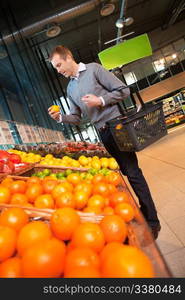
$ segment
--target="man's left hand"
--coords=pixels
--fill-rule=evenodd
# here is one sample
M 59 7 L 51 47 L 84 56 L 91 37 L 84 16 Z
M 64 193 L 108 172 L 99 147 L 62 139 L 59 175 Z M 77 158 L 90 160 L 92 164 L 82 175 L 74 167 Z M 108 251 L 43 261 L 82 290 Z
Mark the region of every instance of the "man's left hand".
M 92 94 L 88 94 L 84 96 L 80 99 L 89 107 L 93 107 L 102 106 L 102 102 L 101 98 L 96 96 Z

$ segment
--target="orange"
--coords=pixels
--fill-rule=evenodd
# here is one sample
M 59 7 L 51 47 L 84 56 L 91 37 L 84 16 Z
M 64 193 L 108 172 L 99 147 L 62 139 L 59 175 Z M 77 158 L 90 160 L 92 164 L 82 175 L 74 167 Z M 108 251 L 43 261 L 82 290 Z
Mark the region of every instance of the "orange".
M 84 208 L 83 211 L 84 212 L 96 214 L 101 214 L 102 211 L 100 207 L 98 206 L 88 206 Z
M 9 188 L 6 187 L 2 185 L 0 185 L 0 203 L 8 203 L 10 202 L 10 198 L 11 196 Z
M 67 273 L 74 268 L 82 266 L 92 266 L 96 268 L 97 269 L 99 268 L 100 264 L 99 258 L 96 252 L 95 253 L 92 249 L 83 247 L 81 247 L 73 249 L 67 253 L 65 261 L 64 274 L 67 272 Z
M 59 112 L 60 110 L 60 106 L 56 105 L 53 105 L 49 108 L 53 111 L 51 112 Z
M 47 194 L 52 192 L 54 188 L 58 183 L 56 180 L 48 179 L 46 180 L 45 178 L 42 183 L 43 190 L 44 191 L 42 192 Z
M 24 254 L 22 258 L 22 270 L 24 277 L 33 278 L 54 278 L 59 277 L 63 273 L 66 248 L 64 243 L 54 238 L 41 242 L 30 247 Z
M 107 175 L 106 178 L 106 182 L 110 183 L 116 186 L 120 184 L 124 185 L 124 182 L 120 174 L 117 172 L 112 171 L 112 172 Z
M 22 227 L 28 223 L 29 219 L 28 215 L 27 214 L 22 208 L 14 207 L 15 208 L 10 208 L 3 210 L 3 211 L 0 216 L 0 225 L 5 226 L 6 226 L 10 227 L 18 232 Z
M 42 184 L 36 183 L 30 183 L 28 186 L 28 187 L 25 194 L 27 197 L 29 202 L 33 203 L 37 197 L 41 195 L 43 191 L 43 189 L 41 185 Z
M 106 216 L 101 220 L 100 225 L 101 228 L 103 233 L 104 233 L 105 241 L 108 242 L 124 242 L 127 236 L 127 226 L 124 221 L 120 216 L 114 215 L 109 215 L 107 216 Z
M 41 184 L 42 181 L 39 177 L 33 176 L 29 178 L 28 177 L 27 184 L 28 185 L 34 183 Z
M 54 200 L 50 194 L 44 194 L 40 195 L 35 199 L 34 206 L 38 208 L 40 208 L 53 209 L 55 205 Z
M 74 192 L 76 192 L 80 191 L 85 192 L 88 196 L 88 197 L 92 194 L 92 190 L 93 186 L 91 183 L 87 182 L 82 182 L 80 183 L 75 186 Z
M 25 181 L 21 180 L 17 180 L 13 181 L 10 185 L 10 191 L 12 194 L 15 193 L 25 193 L 27 185 Z
M 123 243 L 117 242 L 109 242 L 111 243 L 107 243 L 103 248 L 102 251 L 101 251 L 99 256 L 100 258 L 101 265 L 103 264 L 105 260 L 107 260 L 112 253 L 114 253 L 114 250 L 123 245 L 121 244 Z
M 114 193 L 118 192 L 118 191 L 115 185 L 114 184 L 110 184 L 109 182 L 108 186 L 109 194 L 110 195 Z
M 105 205 L 105 201 L 104 197 L 98 194 L 95 194 L 89 198 L 87 204 L 89 207 L 91 206 L 95 207 L 93 206 L 97 206 L 101 208 L 102 209 Z
M 67 191 L 63 193 L 57 197 L 55 201 L 57 209 L 58 208 L 69 207 L 74 208 L 75 206 L 75 200 L 72 192 Z
M 68 272 L 66 272 L 64 278 L 100 278 L 101 276 L 100 277 L 100 272 L 95 268 L 91 266 L 85 266 L 81 267 L 77 267 L 73 269 Z
M 68 182 L 63 182 L 55 186 L 51 193 L 51 194 L 54 199 L 58 198 L 61 194 L 67 192 L 67 191 L 72 192 L 73 190 L 73 188 L 72 184 L 71 184 Z
M 109 191 L 108 184 L 104 182 L 98 182 L 98 184 L 97 182 L 95 186 L 94 184 L 93 190 L 93 194 L 99 194 L 105 197 L 109 195 Z
M 79 224 L 80 222 L 80 218 L 76 211 L 72 208 L 64 207 L 66 208 L 60 208 L 55 211 L 52 215 L 50 221 L 50 223 L 51 229 L 53 233 L 58 239 L 66 241 L 71 239 L 71 237 L 75 229 Z
M 129 222 L 134 218 L 135 214 L 133 207 L 128 203 L 121 203 L 117 205 L 116 204 L 114 211 L 115 209 L 115 214 L 116 214 L 122 217 L 125 222 Z
M 144 252 L 138 248 L 133 246 L 123 245 L 122 246 L 115 248 L 109 256 L 108 259 L 105 259 L 102 265 L 102 275 L 103 277 L 112 278 L 150 278 L 155 276 L 153 266 L 150 260 Z
M 102 214 L 105 215 L 114 215 L 114 209 L 112 207 L 108 206 L 107 206 L 103 209 Z
M 18 253 L 21 257 L 25 251 L 26 250 L 34 244 L 40 242 L 42 242 L 51 238 L 52 234 L 50 229 L 48 225 L 45 223 L 41 221 L 34 221 L 25 225 L 20 231 L 18 235 L 17 242 L 17 247 Z
M 16 249 L 16 243 L 17 235 L 15 230 L 11 228 L 6 226 L 1 226 L 0 224 L 0 262 L 1 262 L 11 257 L 14 253 Z
M 6 177 L 6 178 L 2 180 L 1 185 L 3 185 L 5 187 L 9 188 L 11 183 L 13 182 L 13 179 L 8 177 Z
M 72 173 L 67 176 L 67 180 L 74 185 L 76 185 L 80 183 L 81 182 L 81 178 L 79 174 L 75 173 Z
M 11 198 L 10 201 L 11 204 L 16 204 L 25 205 L 27 203 L 28 199 L 25 194 L 18 193 L 14 193 Z
M 21 259 L 17 257 L 13 257 L 6 260 L 0 264 L 0 278 L 18 278 L 22 277 L 21 266 Z
M 74 193 L 75 207 L 75 208 L 81 210 L 79 209 L 83 209 L 87 204 L 88 200 L 88 194 L 82 191 L 78 191 Z
M 90 223 L 86 222 L 88 223 L 83 223 L 77 226 L 77 227 L 73 233 L 71 241 L 74 247 L 89 247 L 95 251 L 96 252 L 100 252 L 104 246 L 105 240 L 103 232 L 98 224 Z
M 109 198 L 110 198 L 110 204 L 113 208 L 118 204 L 125 202 L 128 202 L 126 203 L 130 202 L 130 196 L 128 192 L 129 191 L 124 190 L 126 191 L 119 191 L 113 194 L 111 194 Z
M 100 182 L 105 181 L 105 176 L 104 175 L 99 173 L 99 174 L 94 175 L 92 181 L 93 184 L 99 183 Z

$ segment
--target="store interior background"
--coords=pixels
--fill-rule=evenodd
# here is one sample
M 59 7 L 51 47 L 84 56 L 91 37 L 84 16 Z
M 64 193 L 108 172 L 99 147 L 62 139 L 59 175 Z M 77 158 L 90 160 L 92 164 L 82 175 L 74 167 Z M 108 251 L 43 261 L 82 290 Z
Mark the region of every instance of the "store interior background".
M 94 128 L 86 119 L 80 127 L 56 123 L 48 117 L 47 108 L 53 104 L 60 104 L 63 113 L 68 113 L 69 109 L 66 93 L 67 80 L 59 76 L 48 61 L 49 52 L 57 45 L 62 44 L 71 49 L 77 62 L 99 62 L 97 53 L 116 44 L 116 41 L 105 45 L 106 42 L 116 38 L 118 34 L 118 28 L 114 25 L 119 18 L 122 1 L 114 0 L 78 0 L 34 0 L 30 1 L 22 0 L 2 0 L 0 6 L 0 120 L 8 121 L 15 143 L 21 144 L 23 142 L 16 128 L 16 124 L 26 124 L 61 131 L 65 139 L 82 140 L 96 142 L 98 137 Z M 133 17 L 133 23 L 121 30 L 122 35 L 133 33 L 124 38 L 127 40 L 144 33 L 148 34 L 154 54 L 111 71 L 122 80 L 132 87 L 132 92 L 139 90 L 145 102 L 152 101 L 161 101 L 166 98 L 175 97 L 167 103 L 166 114 L 174 116 L 174 122 L 169 123 L 169 135 L 160 141 L 139 153 L 142 168 L 150 184 L 162 222 L 162 231 L 157 242 L 175 277 L 185 277 L 184 253 L 185 249 L 185 237 L 184 232 L 185 218 L 183 214 L 185 210 L 184 198 L 185 160 L 184 155 L 185 147 L 183 117 L 179 118 L 173 113 L 179 110 L 181 115 L 185 115 L 185 109 L 183 105 L 185 98 L 184 90 L 185 86 L 185 0 L 127 0 L 124 7 L 125 17 Z M 127 108 L 134 106 L 133 98 L 128 98 L 125 103 Z M 51 37 L 57 30 L 60 31 L 58 35 Z M 120 41 L 125 41 L 123 37 Z

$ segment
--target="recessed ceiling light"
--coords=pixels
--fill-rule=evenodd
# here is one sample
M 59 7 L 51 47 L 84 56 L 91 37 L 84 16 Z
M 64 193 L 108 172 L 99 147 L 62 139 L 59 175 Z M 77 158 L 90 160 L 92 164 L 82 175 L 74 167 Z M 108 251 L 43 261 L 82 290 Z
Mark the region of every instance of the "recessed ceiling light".
M 61 27 L 57 25 L 56 26 L 52 26 L 46 31 L 46 35 L 49 37 L 55 37 L 59 35 L 61 31 Z
M 101 8 L 100 12 L 101 16 L 107 16 L 113 13 L 115 9 L 115 5 L 110 3 L 105 5 Z

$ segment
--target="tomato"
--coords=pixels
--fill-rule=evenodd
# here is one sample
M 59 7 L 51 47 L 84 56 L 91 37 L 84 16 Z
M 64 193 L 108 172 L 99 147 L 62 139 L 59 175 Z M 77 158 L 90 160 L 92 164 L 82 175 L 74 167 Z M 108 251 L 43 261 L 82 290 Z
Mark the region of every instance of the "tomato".
M 21 161 L 21 157 L 17 154 L 12 154 L 14 153 L 10 154 L 10 157 L 9 158 L 11 162 L 16 163 L 20 163 Z
M 8 162 L 7 160 L 5 164 L 4 162 L 3 169 L 3 173 L 13 173 L 15 169 L 14 166 L 13 162 L 12 162 L 8 160 Z
M 7 151 L 3 150 L 0 150 L 0 161 L 5 162 L 9 160 L 10 155 Z

